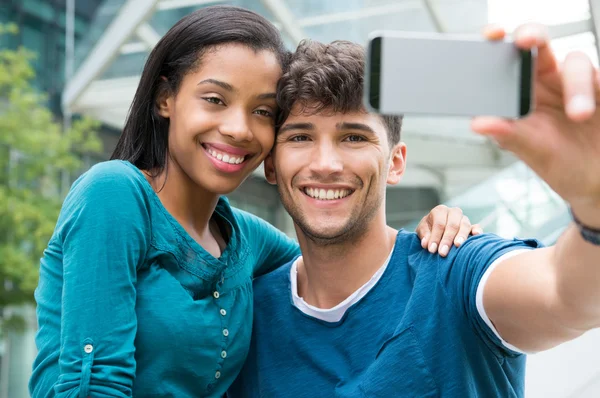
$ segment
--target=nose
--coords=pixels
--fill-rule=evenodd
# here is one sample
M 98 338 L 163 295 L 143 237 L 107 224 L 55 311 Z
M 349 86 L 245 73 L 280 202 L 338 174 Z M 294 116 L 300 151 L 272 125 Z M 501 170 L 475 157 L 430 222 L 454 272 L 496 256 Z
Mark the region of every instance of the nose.
M 316 143 L 313 148 L 314 148 L 311 155 L 311 160 L 309 168 L 315 175 L 327 176 L 341 172 L 343 169 L 343 165 L 342 158 L 338 152 L 339 152 L 334 144 L 323 140 Z
M 250 141 L 253 139 L 253 134 L 251 130 L 248 118 L 249 116 L 242 110 L 232 109 L 225 117 L 219 128 L 220 133 L 231 138 L 232 140 L 237 142 Z

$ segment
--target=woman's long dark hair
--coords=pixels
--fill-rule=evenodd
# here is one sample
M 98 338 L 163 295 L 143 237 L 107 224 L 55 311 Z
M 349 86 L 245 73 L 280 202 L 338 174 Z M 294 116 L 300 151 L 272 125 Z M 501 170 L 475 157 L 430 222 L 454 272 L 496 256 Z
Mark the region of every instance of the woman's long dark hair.
M 249 10 L 232 6 L 212 6 L 197 10 L 183 18 L 173 26 L 157 44 L 150 54 L 143 71 L 121 136 L 110 159 L 128 160 L 140 169 L 149 171 L 156 175 L 161 174 L 165 167 L 168 149 L 168 139 L 169 119 L 163 117 L 158 114 L 157 97 L 164 89 L 172 93 L 177 93 L 183 77 L 200 66 L 202 56 L 207 49 L 221 44 L 232 43 L 239 43 L 255 50 L 268 50 L 276 54 L 284 70 L 289 56 L 278 30 L 265 18 Z

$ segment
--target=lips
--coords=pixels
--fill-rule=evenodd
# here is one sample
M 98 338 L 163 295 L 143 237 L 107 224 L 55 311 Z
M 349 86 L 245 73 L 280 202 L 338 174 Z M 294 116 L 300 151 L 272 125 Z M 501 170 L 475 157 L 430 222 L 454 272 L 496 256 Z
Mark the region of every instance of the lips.
M 201 145 L 210 156 L 222 162 L 235 165 L 243 163 L 245 160 L 251 156 L 250 152 L 246 150 L 222 144 L 204 143 Z
M 226 173 L 238 173 L 245 169 L 248 163 L 248 160 L 252 158 L 255 154 L 243 149 L 222 144 L 206 143 L 200 143 L 208 159 L 219 172 Z

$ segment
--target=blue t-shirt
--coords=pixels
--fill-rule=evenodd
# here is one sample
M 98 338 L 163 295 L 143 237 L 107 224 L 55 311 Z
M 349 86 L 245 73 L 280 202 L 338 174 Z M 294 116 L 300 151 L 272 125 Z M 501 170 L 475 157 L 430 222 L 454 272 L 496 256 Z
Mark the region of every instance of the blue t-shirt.
M 231 207 L 225 198 L 219 200 L 213 216 L 228 234 L 227 245 L 218 259 L 204 250 L 166 210 L 141 171 L 128 162 L 110 161 L 96 165 L 76 181 L 64 202 L 55 230 L 41 261 L 39 284 L 35 293 L 39 326 L 36 341 L 38 351 L 29 388 L 33 397 L 221 397 L 238 374 L 244 362 L 250 342 L 252 318 L 252 278 L 295 258 L 299 252 L 297 244 L 264 221 Z
M 269 274 L 255 280 L 255 317 L 250 352 L 243 369 L 228 393 L 228 397 L 292 397 L 297 398 L 350 397 L 522 397 L 524 393 L 525 356 L 507 349 L 479 315 L 476 304 L 476 291 L 482 276 L 495 259 L 512 250 L 539 247 L 536 240 L 505 240 L 489 234 L 469 238 L 459 249 L 453 248 L 446 259 L 423 250 L 417 235 L 400 231 L 388 266 L 378 283 L 359 301 L 349 308 L 339 322 L 330 323 L 305 314 L 292 304 L 290 284 L 290 263 Z

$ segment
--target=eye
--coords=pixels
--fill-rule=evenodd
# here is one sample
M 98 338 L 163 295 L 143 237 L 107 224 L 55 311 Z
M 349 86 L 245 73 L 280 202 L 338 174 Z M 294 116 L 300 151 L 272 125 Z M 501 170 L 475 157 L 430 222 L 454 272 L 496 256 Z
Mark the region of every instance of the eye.
M 220 98 L 216 97 L 203 97 L 204 100 L 210 103 L 218 105 L 225 105 L 225 104 Z
M 289 141 L 296 142 L 305 142 L 309 140 L 309 137 L 306 135 L 295 135 L 289 139 Z
M 263 109 L 258 109 L 253 112 L 255 113 L 262 116 L 272 118 L 274 117 L 273 113 L 267 110 Z
M 346 137 L 345 140 L 349 142 L 362 142 L 366 141 L 366 138 L 360 135 L 354 134 L 353 134 Z

